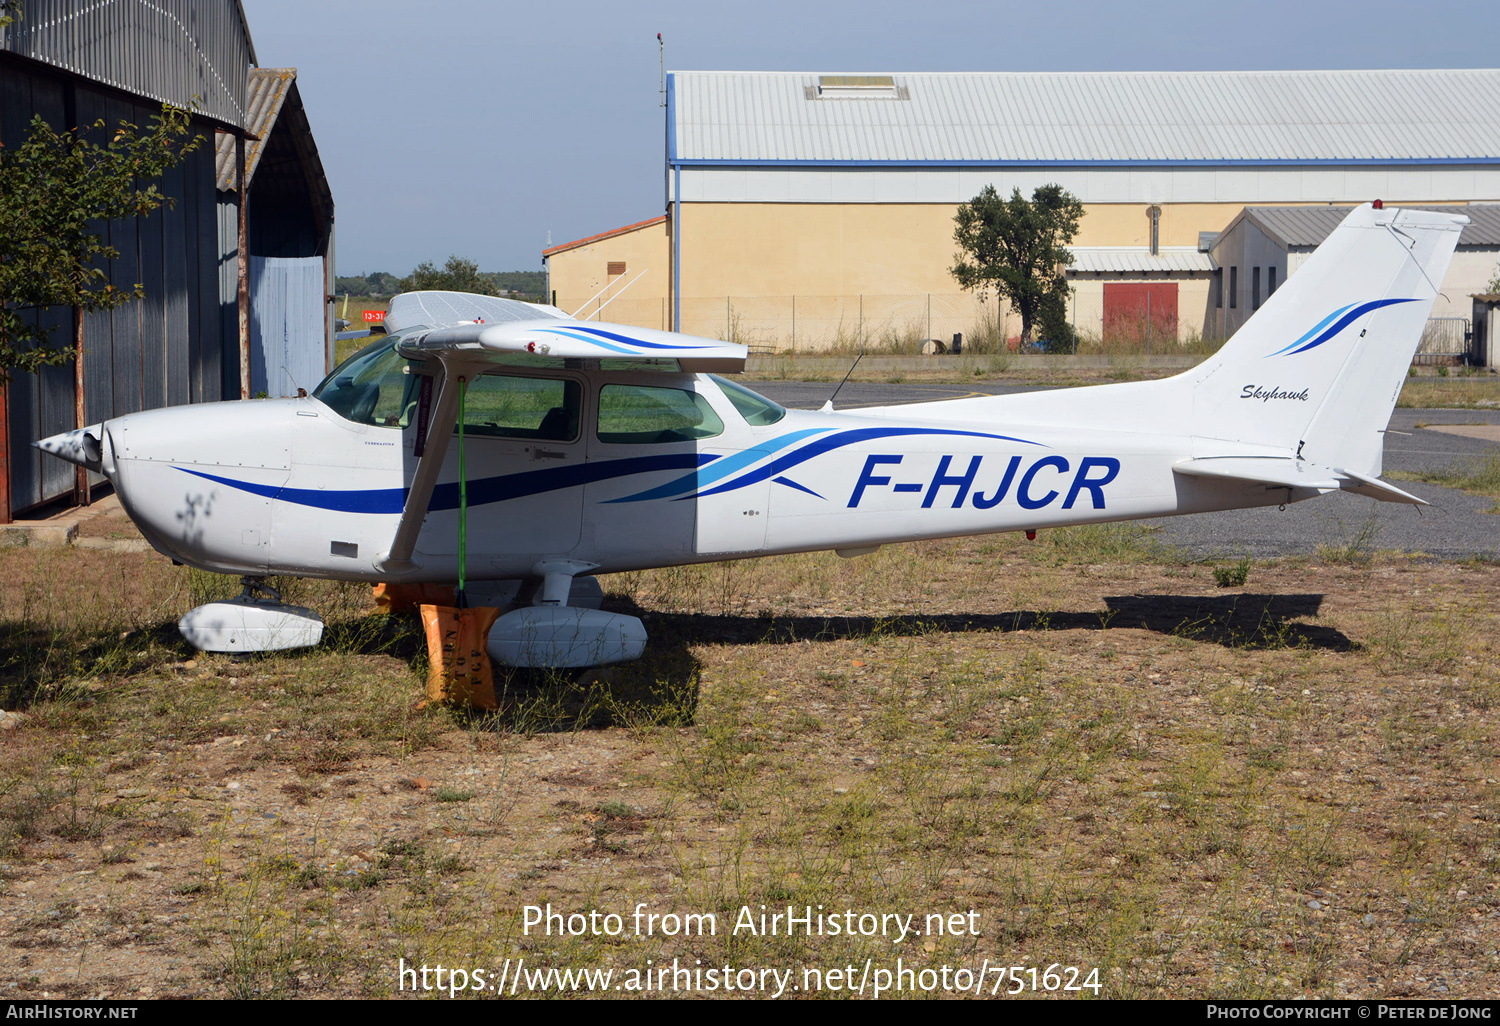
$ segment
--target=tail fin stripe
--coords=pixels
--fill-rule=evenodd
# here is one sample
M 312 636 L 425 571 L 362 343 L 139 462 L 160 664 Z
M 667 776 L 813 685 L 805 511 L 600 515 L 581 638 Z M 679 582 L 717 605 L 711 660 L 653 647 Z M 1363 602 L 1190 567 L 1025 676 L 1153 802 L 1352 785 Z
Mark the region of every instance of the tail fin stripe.
M 1298 339 L 1277 352 L 1268 355 L 1280 355 L 1288 352 L 1301 345 L 1321 331 L 1342 314 L 1356 305 L 1351 303 L 1334 311 Z
M 1368 313 L 1387 306 L 1418 301 L 1414 298 L 1399 298 L 1378 300 L 1362 304 L 1346 314 L 1331 328 L 1327 330 L 1313 341 L 1286 355 L 1296 355 L 1313 349 L 1332 339 L 1351 323 Z

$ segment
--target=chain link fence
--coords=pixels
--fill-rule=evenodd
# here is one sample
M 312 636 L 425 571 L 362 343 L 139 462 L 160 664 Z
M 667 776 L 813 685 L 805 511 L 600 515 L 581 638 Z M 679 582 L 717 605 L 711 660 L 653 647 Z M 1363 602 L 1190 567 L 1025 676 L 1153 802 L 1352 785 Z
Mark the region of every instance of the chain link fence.
M 756 352 L 855 352 L 863 345 L 870 352 L 915 353 L 931 338 L 949 346 L 954 334 L 962 334 L 966 351 L 995 352 L 1007 327 L 1011 335 L 1019 332 L 1019 319 L 1001 310 L 993 300 L 984 303 L 971 294 L 961 292 L 901 295 L 803 295 L 756 297 L 686 297 L 681 301 L 682 331 L 696 336 L 722 339 L 747 345 Z M 580 317 L 667 331 L 671 324 L 671 304 L 668 299 L 620 297 L 612 302 L 607 299 L 571 303 L 560 296 L 557 306 Z
M 1015 350 L 1021 320 L 1003 304 L 981 300 L 968 292 L 897 295 L 823 295 L 686 297 L 681 301 L 682 332 L 700 337 L 721 339 L 746 345 L 755 353 L 856 353 L 862 347 L 871 354 L 919 354 L 929 339 L 950 347 L 954 335 L 962 334 L 964 352 L 986 354 Z M 1097 322 L 1081 326 L 1077 352 L 1119 356 L 1180 354 L 1207 355 L 1217 350 L 1224 340 L 1191 328 L 1192 314 L 1181 332 L 1126 318 L 1114 318 L 1107 333 Z M 670 299 L 625 296 L 573 302 L 560 297 L 557 306 L 582 318 L 661 330 L 672 328 L 672 305 Z M 1458 364 L 1467 360 L 1471 342 L 1467 318 L 1430 318 L 1414 361 L 1419 364 Z
M 1466 318 L 1456 317 L 1436 317 L 1428 320 L 1413 363 L 1427 365 L 1457 365 L 1468 361 L 1471 347 L 1470 321 Z

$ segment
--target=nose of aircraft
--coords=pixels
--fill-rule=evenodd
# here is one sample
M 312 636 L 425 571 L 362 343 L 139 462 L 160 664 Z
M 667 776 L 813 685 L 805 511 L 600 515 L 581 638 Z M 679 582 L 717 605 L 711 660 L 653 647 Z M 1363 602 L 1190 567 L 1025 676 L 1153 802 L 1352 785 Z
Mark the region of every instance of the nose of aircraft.
M 38 449 L 95 472 L 102 472 L 107 438 L 101 423 L 89 427 L 60 433 L 33 443 Z

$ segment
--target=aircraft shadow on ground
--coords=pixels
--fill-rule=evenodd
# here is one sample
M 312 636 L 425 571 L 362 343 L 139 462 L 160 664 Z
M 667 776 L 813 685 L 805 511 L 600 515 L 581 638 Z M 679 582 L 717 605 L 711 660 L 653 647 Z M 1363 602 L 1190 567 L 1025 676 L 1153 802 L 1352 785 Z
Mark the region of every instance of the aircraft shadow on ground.
M 1104 597 L 1104 611 L 1019 610 L 982 614 L 916 614 L 892 616 L 755 616 L 653 613 L 621 595 L 608 595 L 604 609 L 643 618 L 650 638 L 642 658 L 616 666 L 587 670 L 494 670 L 500 712 L 469 715 L 474 728 L 546 733 L 613 726 L 687 726 L 696 721 L 702 666 L 691 650 L 705 644 L 775 644 L 992 632 L 1098 631 L 1139 629 L 1237 649 L 1304 648 L 1347 652 L 1355 643 L 1336 629 L 1299 621 L 1319 615 L 1324 595 L 1231 594 L 1227 595 L 1137 595 Z M 348 649 L 387 653 L 416 663 L 426 655 L 420 628 L 393 616 L 380 628 L 343 642 Z
M 915 614 L 884 617 L 858 616 L 805 616 L 777 617 L 689 614 L 646 614 L 646 626 L 653 639 L 671 639 L 671 645 L 786 643 L 985 632 L 1139 629 L 1239 649 L 1299 647 L 1334 651 L 1349 651 L 1355 645 L 1345 634 L 1333 628 L 1299 622 L 1300 618 L 1317 617 L 1324 597 L 1319 594 L 1282 595 L 1236 594 L 1220 596 L 1162 595 L 1106 596 L 1105 611 L 1019 610 L 985 614 Z

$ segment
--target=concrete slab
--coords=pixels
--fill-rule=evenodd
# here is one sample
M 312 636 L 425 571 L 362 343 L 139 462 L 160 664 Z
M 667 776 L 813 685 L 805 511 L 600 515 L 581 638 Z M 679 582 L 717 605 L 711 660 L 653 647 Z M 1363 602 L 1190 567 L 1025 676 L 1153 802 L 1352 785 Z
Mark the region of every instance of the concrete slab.
M 1423 429 L 1500 444 L 1500 424 L 1425 424 Z
M 78 536 L 79 522 L 58 522 L 50 520 L 23 522 L 0 525 L 0 547 L 22 547 L 27 546 L 60 547 L 69 545 Z
M 18 521 L 0 526 L 0 546 L 25 546 L 58 547 L 74 544 L 79 538 L 81 525 L 97 517 L 123 513 L 118 497 L 110 494 L 86 507 L 73 507 L 43 519 Z

